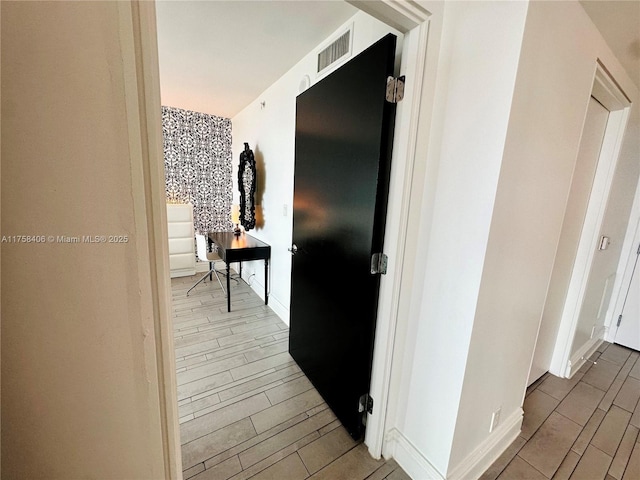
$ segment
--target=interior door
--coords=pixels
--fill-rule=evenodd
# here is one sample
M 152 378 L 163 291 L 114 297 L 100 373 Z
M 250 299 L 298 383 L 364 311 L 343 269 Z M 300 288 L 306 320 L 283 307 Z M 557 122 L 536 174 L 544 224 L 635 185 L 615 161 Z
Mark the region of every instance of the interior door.
M 594 180 L 596 174 L 600 152 L 606 129 L 609 113 L 595 98 L 591 97 L 589 103 L 570 190 L 566 205 L 562 229 L 542 317 L 528 381 L 529 386 L 549 370 L 570 282 Z M 581 335 L 590 335 L 593 321 L 589 323 L 584 315 L 577 340 L 585 342 Z M 611 250 L 604 252 L 597 252 L 602 256 L 610 257 Z M 593 302 L 601 300 L 601 295 Z M 592 308 L 597 311 L 598 305 Z M 593 280 L 598 279 L 595 274 Z M 592 282 L 594 289 L 596 284 Z
M 607 237 L 602 247 L 596 246 L 588 274 L 584 295 L 578 318 L 574 337 L 570 352 L 570 358 L 574 358 L 593 339 L 604 338 L 606 329 L 605 325 L 606 315 L 610 304 L 620 258 L 620 248 L 616 246 L 622 243 L 622 232 L 615 236 L 611 235 L 616 231 L 614 225 L 619 214 L 607 206 L 600 228 L 600 238 Z M 594 149 L 594 153 L 599 157 L 602 146 L 602 141 Z M 604 106 L 598 105 L 603 115 L 609 116 L 609 112 Z
M 616 312 L 615 321 L 619 323 L 615 336 L 615 343 L 631 348 L 635 350 L 640 350 L 640 224 L 636 231 L 634 242 L 638 249 L 629 257 L 626 268 L 632 272 L 629 283 L 623 287 L 624 301 L 620 312 Z
M 293 231 L 293 251 L 291 296 L 290 353 L 352 436 L 356 439 L 362 435 L 364 413 L 359 405 L 360 398 L 368 393 L 370 381 L 380 275 L 371 274 L 371 255 L 382 250 L 387 201 L 395 105 L 385 101 L 386 78 L 393 74 L 396 37 L 390 34 L 297 97 Z

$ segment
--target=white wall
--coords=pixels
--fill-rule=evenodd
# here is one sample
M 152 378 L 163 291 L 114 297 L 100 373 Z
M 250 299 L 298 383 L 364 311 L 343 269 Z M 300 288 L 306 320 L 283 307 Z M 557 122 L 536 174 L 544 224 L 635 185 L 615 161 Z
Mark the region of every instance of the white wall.
M 609 114 L 607 110 L 595 99 L 590 99 L 581 137 L 581 142 L 571 181 L 570 191 L 567 199 L 561 233 L 556 252 L 553 269 L 541 321 L 541 328 L 557 323 L 562 314 L 565 303 L 580 239 L 598 163 L 598 159 Z M 536 346 L 528 382 L 530 384 L 549 370 L 550 361 L 555 341 L 545 342 L 547 336 L 543 335 Z
M 130 16 L 128 27 L 125 19 L 129 3 L 107 2 L 2 2 L 2 235 L 128 235 L 129 241 L 121 244 L 4 243 L 2 259 L 2 478 L 120 478 L 157 479 L 166 477 L 162 443 L 154 321 L 149 271 L 153 270 L 147 245 L 147 221 L 139 209 L 141 167 L 132 146 L 141 139 L 128 131 L 127 119 L 135 99 L 125 98 L 126 70 L 121 38 L 132 38 Z
M 492 410 L 502 407 L 502 419 L 508 419 L 521 406 L 559 238 L 595 71 L 596 63 L 599 58 L 633 98 L 637 98 L 637 92 L 578 2 L 530 2 L 513 103 L 486 259 L 465 377 L 465 382 L 458 420 L 452 467 L 487 437 Z M 624 200 L 627 206 L 622 218 L 627 219 L 632 192 Z
M 272 248 L 270 267 L 270 290 L 269 305 L 285 322 L 289 323 L 291 256 L 287 249 L 291 247 L 293 225 L 292 218 L 294 167 L 296 97 L 300 92 L 299 87 L 303 76 L 308 75 L 313 85 L 317 80 L 315 75 L 316 55 L 315 49 L 304 58 L 242 111 L 232 119 L 233 131 L 234 203 L 238 203 L 237 172 L 240 152 L 244 149 L 244 141 L 250 144 L 256 158 L 258 173 L 257 217 L 258 227 L 248 233 L 270 244 Z M 401 47 L 401 34 L 363 12 L 359 12 L 335 32 L 342 32 L 348 24 L 354 23 L 353 55 L 357 54 L 391 31 L 398 36 L 398 52 Z M 259 295 L 264 295 L 264 269 L 262 262 L 246 262 L 243 266 L 243 277 L 248 278 L 255 273 L 250 282 Z
M 516 2 L 452 2 L 445 4 L 435 98 L 434 115 L 429 155 L 438 165 L 432 170 L 437 177 L 435 198 L 426 193 L 422 209 L 425 220 L 432 218 L 428 231 L 431 235 L 420 242 L 428 255 L 425 264 L 415 267 L 424 274 L 424 289 L 412 293 L 422 300 L 414 327 L 415 349 L 411 374 L 405 384 L 404 404 L 399 400 L 396 428 L 427 462 L 444 476 L 448 469 L 469 344 L 487 244 L 510 108 L 527 5 Z
M 416 459 L 448 478 L 473 478 L 499 454 L 519 431 L 525 387 L 554 260 L 597 59 L 601 59 L 628 92 L 638 94 L 578 2 L 446 2 L 435 108 L 429 155 L 437 164 L 436 198 L 423 204 L 425 222 L 433 215 L 424 244 L 429 254 L 424 264 L 415 267 L 424 271 L 424 290 L 415 294 L 423 300 L 413 328 L 416 343 L 410 375 L 400 387 L 406 403 L 398 402 L 395 427 Z M 500 407 L 502 424 L 490 435 L 491 414 Z M 627 217 L 632 194 L 618 200 Z M 628 171 L 630 184 L 637 182 L 637 171 Z
M 116 40 L 121 32 L 116 3 L 2 3 L 2 155 L 2 234 L 60 234 L 127 233 L 133 242 L 111 248 L 88 245 L 2 245 L 2 478 L 66 478 L 92 475 L 105 478 L 162 478 L 163 470 L 152 313 L 141 277 L 148 252 L 141 248 L 145 228 L 134 215 L 134 199 L 137 195 L 125 116 L 122 51 Z M 503 419 L 517 418 L 557 244 L 596 58 L 600 58 L 636 102 L 637 94 L 577 2 L 536 2 L 528 6 L 517 2 L 446 3 L 433 122 L 429 142 L 422 222 L 408 227 L 428 234 L 420 241 L 427 253 L 414 268 L 423 272 L 412 295 L 423 300 L 405 332 L 415 336 L 404 343 L 416 346 L 399 391 L 409 392 L 399 400 L 393 426 L 409 441 L 419 456 L 444 475 L 459 472 L 473 453 L 489 442 L 488 421 L 491 410 L 500 404 Z M 276 220 L 293 194 L 284 184 L 268 185 L 264 195 L 265 229 L 255 231 L 284 256 L 291 237 L 290 213 L 278 223 L 286 232 L 277 236 Z M 265 139 L 233 132 L 239 145 L 248 140 L 263 156 L 268 180 L 292 176 L 292 142 L 283 161 Z M 266 96 L 247 109 L 247 119 L 266 130 L 274 123 L 258 116 L 281 109 L 281 114 L 294 114 L 274 91 L 274 101 Z M 637 166 L 637 139 L 623 145 L 624 164 Z M 284 307 L 287 289 L 274 281 L 272 291 Z M 278 263 L 289 279 L 287 260 L 280 258 Z M 626 208 L 631 198 L 618 198 L 620 208 Z M 628 138 L 637 138 L 637 121 Z M 298 75 L 289 86 L 297 93 Z
M 576 158 L 594 76 L 596 61 L 600 60 L 632 100 L 637 98 L 637 90 L 619 64 L 595 27 L 580 6 L 572 2 L 560 2 L 556 5 L 534 2 L 535 8 L 531 20 L 531 38 L 528 56 L 531 60 L 528 91 L 522 91 L 523 104 L 537 102 L 540 128 L 548 127 L 540 137 L 552 140 L 542 145 L 536 138 L 537 156 L 529 156 L 530 161 L 553 154 L 557 159 L 554 164 L 563 167 L 562 174 L 549 175 L 546 180 L 548 187 L 544 197 L 544 202 L 563 202 L 560 192 L 550 196 L 559 188 L 566 189 L 568 173 L 566 169 L 573 168 L 570 158 Z M 619 254 L 634 190 L 638 178 L 639 124 L 638 109 L 633 107 L 613 182 L 604 227 L 613 240 L 609 253 Z M 552 358 L 564 357 L 559 351 L 564 348 L 565 338 L 559 338 L 562 309 L 554 306 L 562 292 L 557 292 L 558 285 L 552 283 L 539 331 L 534 368 L 539 371 L 546 371 L 556 363 L 558 368 L 552 368 L 552 373 L 563 374 L 565 366 L 560 360 L 552 362 Z M 531 88 L 548 94 L 531 98 Z M 558 212 L 553 210 L 554 222 L 559 222 Z M 565 202 L 569 199 L 568 189 Z M 529 116 L 531 110 L 523 114 Z M 558 337 L 561 344 L 555 343 Z

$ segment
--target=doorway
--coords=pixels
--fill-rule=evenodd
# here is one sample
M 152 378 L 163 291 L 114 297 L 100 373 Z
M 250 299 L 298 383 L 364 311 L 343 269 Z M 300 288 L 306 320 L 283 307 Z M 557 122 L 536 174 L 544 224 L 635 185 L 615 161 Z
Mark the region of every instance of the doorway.
M 555 342 L 555 336 L 547 330 L 553 326 L 552 318 L 559 318 L 566 299 L 567 291 L 591 191 L 596 173 L 599 155 L 606 128 L 609 112 L 595 98 L 590 97 L 583 129 L 583 134 L 564 217 L 563 226 L 554 264 L 551 280 L 543 313 L 543 318 L 529 378 L 527 383 L 529 386 L 548 371 Z
M 399 298 L 400 275 L 405 265 L 404 254 L 407 232 L 401 225 L 406 225 L 413 193 L 411 186 L 416 181 L 416 175 L 421 176 L 425 174 L 424 168 L 415 168 L 416 153 L 425 147 L 418 142 L 419 133 L 424 134 L 429 124 L 428 120 L 432 106 L 432 85 L 427 91 L 423 91 L 426 68 L 428 30 L 430 13 L 414 3 L 400 7 L 380 2 L 367 2 L 362 9 L 406 33 L 408 40 L 403 47 L 404 68 L 407 76 L 415 80 L 405 88 L 405 107 L 400 106 L 396 124 L 396 143 L 391 180 L 389 211 L 387 221 L 393 233 L 385 242 L 389 256 L 397 260 L 382 282 L 379 310 L 385 312 L 384 322 L 379 323 L 377 337 L 382 339 L 374 359 L 372 393 L 377 397 L 380 408 L 370 419 L 366 441 L 373 456 L 378 458 L 381 453 L 395 330 L 398 323 L 397 315 Z M 156 151 L 161 142 L 157 132 L 161 131 L 155 114 L 159 108 L 155 103 L 159 97 L 159 88 L 157 76 L 157 54 L 155 50 L 155 13 L 152 5 L 142 3 L 135 6 L 135 32 L 141 36 L 134 56 L 141 61 L 137 65 L 144 80 L 145 88 L 136 94 L 143 96 L 148 109 L 146 117 L 150 145 Z M 179 450 L 175 395 L 175 374 L 173 370 L 172 342 L 167 339 L 170 323 L 168 319 L 162 329 L 164 333 L 158 345 L 162 357 L 161 374 L 166 381 L 163 392 L 165 417 L 164 428 L 165 446 L 170 470 L 176 472 Z M 164 195 L 161 187 L 161 177 L 154 172 L 154 188 L 149 217 L 163 219 Z M 163 281 L 165 271 L 160 267 L 158 271 L 159 280 Z
M 389 101 L 385 94 L 388 78 L 393 77 L 396 35 L 388 34 L 327 77 L 298 96 L 296 104 L 295 177 L 291 311 L 289 351 L 353 437 L 360 439 L 366 420 L 378 299 L 380 269 L 372 267 L 374 255 L 383 251 L 384 227 L 386 216 L 395 103 Z
M 563 227 L 543 315 L 539 329 L 538 338 L 528 381 L 529 385 L 547 371 L 559 377 L 569 377 L 579 369 L 604 338 L 607 313 L 615 282 L 615 272 L 621 240 L 616 238 L 616 247 L 609 246 L 611 240 L 607 235 L 607 205 L 624 130 L 628 119 L 630 103 L 603 66 L 598 64 L 595 72 L 592 93 L 585 118 L 579 156 L 574 172 L 574 178 L 567 204 Z
M 630 253 L 627 258 L 624 270 L 621 272 L 622 278 L 620 294 L 615 306 L 613 318 L 614 323 L 611 328 L 615 330 L 613 337 L 613 342 L 636 350 L 640 350 L 640 241 L 640 222 L 638 222 L 631 245 Z

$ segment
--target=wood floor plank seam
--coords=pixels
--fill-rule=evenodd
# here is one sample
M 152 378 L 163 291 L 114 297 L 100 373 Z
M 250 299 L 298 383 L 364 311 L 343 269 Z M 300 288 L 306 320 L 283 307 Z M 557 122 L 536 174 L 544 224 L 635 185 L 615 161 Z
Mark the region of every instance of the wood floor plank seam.
M 234 355 L 239 351 L 242 351 L 244 348 L 251 348 L 262 345 L 260 343 L 256 344 L 259 340 L 254 339 L 243 343 L 230 346 L 226 347 L 220 347 L 219 345 L 215 347 L 210 349 L 206 348 L 201 351 L 198 351 L 187 356 L 179 357 L 179 359 L 189 360 L 188 359 L 203 355 L 212 355 L 216 354 L 216 356 L 211 359 L 216 360 L 223 357 Z M 192 346 L 200 345 L 201 344 L 196 344 Z M 253 344 L 249 347 L 248 344 Z M 228 353 L 223 353 L 228 350 Z
M 197 400 L 211 393 L 218 393 L 225 390 L 242 384 L 270 374 L 275 373 L 275 369 L 269 369 L 249 377 L 244 378 L 240 380 L 232 381 L 214 388 L 213 388 L 207 392 L 204 392 L 193 396 L 193 400 Z
M 535 470 L 541 475 L 546 478 L 553 478 L 553 475 L 552 477 L 548 477 L 542 472 L 537 468 L 529 462 L 526 459 L 519 455 L 520 452 L 518 452 L 517 457 L 518 457 L 528 465 Z M 568 452 L 563 458 L 563 462 Z M 554 475 L 557 470 L 557 468 L 555 472 L 554 470 Z M 522 448 L 519 450 L 522 451 Z M 562 463 L 561 461 L 560 466 Z
M 224 460 L 230 456 L 234 455 L 238 455 L 241 453 L 257 444 L 267 440 L 271 438 L 287 428 L 307 419 L 306 415 L 299 415 L 291 419 L 283 424 L 255 437 L 251 438 L 240 444 L 235 446 L 220 454 L 207 460 L 204 467 L 209 468 Z
M 628 425 L 622 440 L 613 458 L 608 474 L 619 480 L 623 479 L 624 472 L 629 462 L 631 454 L 638 438 L 639 429 L 632 425 Z
M 548 374 L 528 388 L 525 397 L 523 431 L 527 424 L 534 428 L 529 437 L 519 436 L 498 460 L 481 476 L 481 480 L 514 480 L 528 478 L 552 478 L 556 480 L 627 480 L 640 477 L 640 426 L 634 423 L 640 423 L 640 388 L 632 374 L 640 377 L 640 367 L 635 371 L 636 365 L 640 365 L 640 354 L 620 346 L 604 342 L 590 359 L 597 360 L 597 364 L 584 364 L 573 379 L 559 379 Z M 560 430 L 543 426 L 553 417 L 563 425 L 571 425 L 577 435 L 567 452 L 567 438 L 559 453 L 558 435 L 567 435 Z M 555 451 L 555 456 L 551 464 L 547 455 Z M 530 442 L 539 442 L 535 448 L 527 447 Z M 551 397 L 558 402 L 552 411 Z M 534 392 L 548 393 L 543 396 Z
M 310 418 L 312 418 L 305 413 L 299 416 L 294 422 L 288 421 L 278 425 L 263 434 L 258 435 L 260 442 L 266 441 L 285 430 L 294 426 Z M 231 450 L 235 454 L 239 454 L 247 449 L 253 447 L 257 442 L 258 438 L 257 437 L 248 440 L 242 444 L 234 446 Z M 226 457 L 222 457 L 218 458 L 218 462 L 224 460 Z M 207 464 L 212 460 L 208 459 L 204 462 Z M 208 468 L 216 464 L 217 462 L 207 467 Z
M 241 480 L 253 478 L 260 480 L 293 467 L 298 479 L 312 476 L 300 451 L 306 447 L 304 455 L 316 455 L 327 441 L 347 435 L 342 426 L 288 353 L 289 329 L 243 281 L 232 287 L 232 312 L 226 312 L 226 295 L 210 281 L 199 287 L 187 298 L 186 292 L 199 276 L 172 279 L 173 319 L 178 384 L 178 400 L 185 480 Z M 347 452 L 358 449 L 352 456 L 364 465 L 351 464 L 346 468 L 362 469 L 352 480 L 405 480 L 409 478 L 395 463 L 381 462 L 371 459 L 363 443 L 354 443 Z M 255 410 L 233 410 L 246 404 L 250 402 Z M 255 397 L 264 398 L 264 403 L 256 404 Z M 263 412 L 270 409 L 275 416 Z M 230 437 L 225 436 L 227 431 L 234 434 Z

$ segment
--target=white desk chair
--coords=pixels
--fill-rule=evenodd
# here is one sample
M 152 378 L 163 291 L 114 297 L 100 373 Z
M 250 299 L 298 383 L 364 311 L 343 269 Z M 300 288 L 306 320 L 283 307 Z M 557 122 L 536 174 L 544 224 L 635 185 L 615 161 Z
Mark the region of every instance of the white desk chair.
M 196 234 L 196 243 L 197 255 L 200 260 L 205 262 L 209 262 L 209 271 L 187 291 L 187 296 L 189 295 L 190 291 L 194 289 L 197 285 L 204 281 L 208 276 L 211 281 L 214 273 L 223 291 L 226 295 L 226 291 L 220 279 L 219 274 L 225 275 L 224 273 L 218 272 L 215 268 L 215 262 L 221 259 L 217 253 L 208 251 L 206 238 L 204 235 Z

